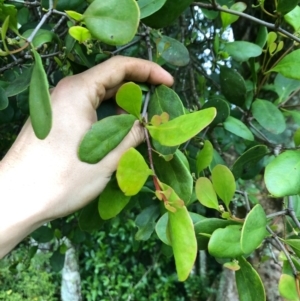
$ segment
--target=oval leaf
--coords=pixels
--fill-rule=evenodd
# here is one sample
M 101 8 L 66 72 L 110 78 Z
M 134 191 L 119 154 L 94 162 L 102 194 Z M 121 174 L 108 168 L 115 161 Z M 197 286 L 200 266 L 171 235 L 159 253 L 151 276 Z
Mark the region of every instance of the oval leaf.
M 225 129 L 230 132 L 234 134 L 247 140 L 253 141 L 254 139 L 254 137 L 252 133 L 244 123 L 237 119 L 231 116 L 229 116 L 223 124 Z
M 211 255 L 217 258 L 235 258 L 242 255 L 244 253 L 241 249 L 240 243 L 241 231 L 241 225 L 230 225 L 223 229 L 218 229 L 213 232 L 208 245 L 208 250 Z
M 107 185 L 101 194 L 99 198 L 98 206 L 98 210 L 101 218 L 104 220 L 110 219 L 114 217 L 119 214 L 122 210 L 128 203 L 130 200 L 130 196 L 126 196 L 120 189 L 117 184 L 116 180 L 111 180 Z
M 146 127 L 149 131 L 150 135 L 160 143 L 167 146 L 175 146 L 183 143 L 192 138 L 207 126 L 209 125 L 214 118 L 216 114 L 215 108 L 209 108 L 204 110 L 199 111 L 185 115 L 180 116 L 170 121 L 159 126 L 151 126 L 147 125 Z
M 287 300 L 295 301 L 299 301 L 299 296 L 297 290 L 296 281 L 294 277 L 290 275 L 284 274 L 282 274 L 279 281 L 279 285 L 278 287 L 280 295 Z
M 140 10 L 141 15 L 140 18 L 142 19 L 151 15 L 157 11 L 165 4 L 166 0 L 139 0 L 138 3 Z
M 153 174 L 152 170 L 149 168 L 142 155 L 138 151 L 133 148 L 128 149 L 122 156 L 118 164 L 116 175 L 119 187 L 123 191 L 125 195 L 130 196 L 137 194 L 141 189 L 145 183 L 149 175 Z
M 227 67 L 221 66 L 220 69 L 220 83 L 222 92 L 225 97 L 229 102 L 238 106 L 243 106 L 246 100 L 246 95 L 247 91 L 245 82 L 242 76 L 235 70 Z
M 288 150 L 281 154 L 266 166 L 264 178 L 265 180 L 266 186 L 269 191 L 273 196 L 278 197 L 293 195 L 300 193 L 300 151 L 296 151 Z
M 300 7 L 298 6 L 297 5 L 294 9 L 284 16 L 284 20 L 293 27 L 296 32 L 299 30 L 300 26 Z
M 34 50 L 32 50 L 34 57 L 35 61 L 34 66 L 32 71 L 31 80 L 29 88 L 29 101 L 30 117 L 32 125 L 34 131 L 36 136 L 40 139 L 45 139 L 49 133 L 51 129 L 52 125 L 52 111 L 51 106 L 49 89 L 47 77 L 40 55 Z
M 214 209 L 219 210 L 219 206 L 218 199 L 212 184 L 208 178 L 202 177 L 198 179 L 196 183 L 195 188 L 196 195 L 199 201 L 203 206 Z
M 263 240 L 268 234 L 266 230 L 267 223 L 267 219 L 264 211 L 261 205 L 257 204 L 248 214 L 245 221 L 242 229 L 241 240 L 241 247 L 244 253 L 248 254 L 255 250 L 262 242 Z
M 196 166 L 198 174 L 204 169 L 208 167 L 212 161 L 213 157 L 213 147 L 210 141 L 205 139 L 203 147 L 197 155 L 196 160 Z
M 256 99 L 252 104 L 252 112 L 253 116 L 261 126 L 270 132 L 275 134 L 279 134 L 283 132 L 286 128 L 285 118 L 281 112 L 274 104 L 269 101 L 268 101 L 261 99 Z
M 224 49 L 230 56 L 237 61 L 242 62 L 249 60 L 252 57 L 256 57 L 262 54 L 262 48 L 257 45 L 256 44 L 245 41 L 236 41 L 234 42 L 226 43 Z
M 142 91 L 140 87 L 136 84 L 132 82 L 130 82 L 123 84 L 118 90 L 116 96 L 116 101 L 119 106 L 127 112 L 135 116 L 139 119 L 140 117 L 141 108 L 142 104 Z
M 139 21 L 139 9 L 136 0 L 111 0 L 109 1 L 95 0 L 87 8 L 83 15 L 86 26 L 94 37 L 110 45 L 123 45 L 131 41 L 136 33 Z
M 156 225 L 155 229 L 158 236 L 161 241 L 167 245 L 171 245 L 170 237 L 168 227 L 168 213 L 166 212 L 165 214 L 161 216 Z
M 294 51 L 283 57 L 276 66 L 267 72 L 277 72 L 288 78 L 297 79 L 295 80 L 300 80 L 300 75 L 299 71 L 300 65 L 300 49 L 298 49 Z
M 236 189 L 236 185 L 234 177 L 231 171 L 224 165 L 217 165 L 213 168 L 212 173 L 212 181 L 213 187 L 219 197 L 222 199 L 228 209 L 230 203 L 233 198 Z
M 266 297 L 264 287 L 260 278 L 257 272 L 252 266 L 243 256 L 238 259 L 239 263 L 240 269 L 235 272 L 237 288 L 238 290 L 240 301 L 265 301 Z
M 293 10 L 297 5 L 299 1 L 297 0 L 288 0 L 290 1 L 282 0 L 278 0 L 276 9 L 277 13 L 284 15 Z
M 92 125 L 92 127 L 85 135 L 79 147 L 79 151 L 78 153 L 80 160 L 89 163 L 97 163 L 103 158 L 113 149 L 119 144 L 131 129 L 136 119 L 133 115 L 122 114 L 122 115 L 108 117 L 101 120 Z
M 196 259 L 197 253 L 197 243 L 192 220 L 185 206 L 180 208 L 179 208 L 174 212 L 168 212 L 169 220 L 169 225 L 170 237 L 176 265 L 176 269 L 178 276 L 179 281 L 185 281 L 189 275 L 194 265 Z

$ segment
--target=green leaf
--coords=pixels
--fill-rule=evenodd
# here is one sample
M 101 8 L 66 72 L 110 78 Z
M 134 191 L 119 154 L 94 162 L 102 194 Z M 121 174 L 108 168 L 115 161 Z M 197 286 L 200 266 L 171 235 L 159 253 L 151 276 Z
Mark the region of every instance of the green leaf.
M 219 205 L 216 193 L 211 182 L 208 178 L 203 177 L 199 177 L 201 178 L 198 178 L 195 185 L 195 189 L 196 195 L 199 201 L 203 206 L 214 209 L 219 210 Z
M 239 16 L 232 14 L 224 12 L 221 12 L 221 16 L 222 24 L 223 29 L 225 29 L 230 25 L 239 19 Z M 245 3 L 241 2 L 235 2 L 230 8 L 230 9 L 235 11 L 242 12 L 247 8 L 247 5 Z M 226 8 L 228 7 L 226 6 L 222 6 Z
M 217 112 L 217 114 L 215 118 L 210 125 L 211 126 L 215 126 L 225 121 L 230 114 L 230 110 L 228 102 L 223 99 L 219 97 L 215 97 L 217 98 L 209 99 L 202 107 L 202 109 L 210 108 L 211 107 L 215 107 Z
M 54 238 L 54 233 L 53 229 L 48 227 L 49 226 L 41 226 L 36 230 L 33 232 L 32 232 L 30 236 L 36 241 L 39 243 L 46 243 L 50 241 Z
M 196 165 L 198 176 L 200 173 L 200 172 L 209 166 L 213 158 L 213 146 L 209 140 L 205 140 L 204 143 L 203 147 L 198 153 L 196 159 Z
M 300 128 L 298 128 L 295 132 L 293 136 L 293 141 L 294 139 L 295 146 L 299 146 L 300 144 Z
M 140 119 L 140 115 L 142 104 L 142 91 L 140 87 L 136 84 L 132 82 L 130 82 L 123 84 L 118 90 L 116 96 L 116 101 L 119 106 L 127 112 L 135 116 L 139 119 Z
M 33 68 L 31 67 L 28 68 L 22 68 L 22 73 L 16 77 L 13 81 L 11 81 L 9 85 L 5 90 L 6 96 L 9 97 L 17 95 L 24 91 L 29 87 L 31 79 Z
M 148 207 L 147 207 L 140 213 L 138 215 L 135 220 L 135 225 L 139 228 L 136 234 L 135 235 L 135 239 L 138 240 L 144 240 L 144 241 L 149 239 L 154 230 L 156 225 L 155 222 L 158 217 L 160 214 L 160 210 L 159 205 L 152 205 Z
M 4 22 L 7 17 L 9 16 L 9 27 L 12 31 L 18 35 L 18 25 L 17 14 L 18 12 L 15 6 L 16 5 L 4 4 L 1 3 L 0 16 L 0 21 Z
M 4 21 L 1 28 L 1 35 L 3 46 L 6 52 L 9 53 L 9 49 L 7 48 L 6 37 L 7 32 L 9 24 L 9 20 L 10 18 L 11 17 L 7 16 Z
M 267 72 L 267 73 L 272 72 L 277 72 L 288 78 L 299 80 L 300 80 L 300 75 L 299 71 L 300 65 L 300 49 L 297 49 L 285 56 L 279 62 L 276 66 Z
M 216 114 L 216 110 L 213 108 L 207 108 L 209 109 L 202 110 L 185 115 L 180 116 L 168 122 L 155 127 L 156 126 L 146 126 L 151 136 L 163 145 L 170 146 L 175 146 L 183 143 L 192 138 L 207 126 L 209 125 L 214 118 Z
M 291 116 L 296 124 L 300 125 L 300 112 L 296 111 L 292 111 L 284 110 L 284 112 Z
M 298 6 L 297 5 L 294 9 L 284 16 L 284 20 L 290 25 L 293 27 L 296 32 L 300 29 L 300 7 Z
M 86 1 L 83 0 L 58 0 L 53 3 L 55 4 L 54 8 L 60 11 L 63 11 L 73 9 L 78 9 L 78 7 Z M 43 8 L 49 9 L 49 1 L 47 0 L 42 0 L 42 4 Z
M 53 271 L 56 272 L 58 272 L 62 270 L 64 266 L 65 258 L 65 254 L 63 254 L 59 251 L 61 250 L 55 250 L 49 260 L 51 266 Z
M 110 180 L 110 181 L 105 188 L 101 194 L 99 198 L 98 205 L 98 210 L 101 218 L 104 220 L 110 219 L 118 215 L 128 203 L 130 200 L 130 196 L 126 196 L 120 189 L 118 186 L 117 182 L 114 180 Z
M 49 30 L 43 29 L 39 29 L 35 36 L 34 37 L 32 43 L 35 48 L 41 47 L 44 44 L 52 42 L 53 39 L 57 39 L 57 37 L 54 32 Z M 35 29 L 29 29 L 22 34 L 23 37 L 27 39 L 31 35 L 34 30 Z M 25 42 L 24 43 L 25 45 Z
M 283 132 L 286 128 L 285 118 L 281 112 L 274 104 L 269 101 L 261 99 L 256 99 L 252 104 L 251 110 L 254 118 L 255 118 L 260 125 L 268 131 L 274 134 L 279 134 Z
M 186 47 L 180 42 L 179 41 L 172 38 L 171 37 L 163 35 L 159 37 L 154 39 L 154 40 L 156 44 L 158 57 L 160 56 L 167 62 L 175 66 L 180 66 L 178 67 L 184 66 L 188 64 L 190 60 L 189 55 L 189 53 Z
M 274 81 L 274 84 L 275 92 L 278 94 L 279 98 L 276 102 L 276 104 L 279 104 L 285 101 L 290 95 L 290 94 L 299 89 L 300 89 L 300 81 L 287 78 L 283 76 L 279 73 L 276 77 Z
M 6 92 L 1 86 L 0 89 L 0 110 L 2 110 L 8 107 L 9 102 L 8 98 L 6 94 Z
M 298 301 L 300 300 L 299 297 L 297 290 L 296 282 L 297 280 L 293 276 L 285 274 L 282 274 L 280 277 L 278 289 L 281 296 L 282 297 L 287 300 L 292 301 Z
M 223 124 L 225 129 L 230 132 L 234 134 L 247 140 L 253 141 L 254 139 L 254 137 L 252 133 L 244 123 L 237 119 L 231 116 L 229 116 Z
M 98 230 L 103 226 L 104 222 L 104 220 L 100 218 L 99 212 L 98 209 L 98 198 L 83 208 L 80 212 L 78 222 L 79 226 L 82 231 L 92 232 Z
M 246 95 L 247 91 L 246 84 L 242 76 L 235 70 L 227 67 L 221 66 L 220 69 L 220 83 L 222 92 L 225 97 L 229 102 L 238 106 L 243 106 L 246 100 Z
M 65 13 L 71 18 L 78 22 L 82 21 L 83 19 L 83 15 L 75 11 L 70 10 L 66 10 Z
M 257 145 L 251 148 L 250 148 L 241 155 L 234 163 L 232 168 L 232 172 L 236 180 L 237 179 L 242 178 L 246 175 L 247 175 L 248 170 L 252 169 L 263 157 L 270 153 L 267 146 L 263 145 Z
M 169 245 L 171 246 L 170 236 L 168 228 L 168 212 L 167 212 L 161 216 L 157 223 L 155 227 L 155 230 L 160 240 L 167 245 Z
M 181 159 L 179 155 L 178 156 L 179 150 L 174 155 L 172 160 L 166 162 L 163 158 L 156 156 L 158 155 L 153 154 L 153 160 L 156 172 L 160 180 L 173 188 L 181 199 L 187 204 L 188 204 L 192 195 L 193 185 L 193 179 L 191 174 L 189 170 Z
M 166 0 L 138 0 L 138 3 L 141 15 L 140 18 L 142 19 L 151 15 L 157 11 L 165 4 Z
M 267 235 L 266 227 L 267 225 L 267 219 L 264 211 L 261 205 L 257 203 L 253 208 L 248 214 L 243 225 L 241 237 L 241 247 L 244 253 L 248 254 L 255 250 L 261 244 L 263 240 Z
M 265 173 L 264 177 L 266 186 L 268 190 L 273 196 L 278 197 L 293 195 L 300 193 L 300 151 L 289 150 L 284 152 L 277 157 L 266 166 Z
M 161 86 L 156 87 L 150 99 L 148 110 L 148 114 L 149 120 L 155 115 L 160 115 L 164 112 L 167 112 L 169 115 L 169 120 L 171 120 L 182 115 L 185 113 L 183 105 L 179 97 L 174 90 L 164 85 L 159 85 Z M 160 153 L 164 155 L 174 154 L 178 147 L 179 146 L 169 147 L 161 145 L 158 141 L 154 140 L 153 139 L 152 143 L 155 149 Z
M 241 269 L 235 272 L 237 288 L 238 290 L 240 301 L 265 301 L 266 297 L 264 287 L 262 282 L 257 272 L 251 265 L 244 257 L 240 257 L 238 260 L 240 268 Z
M 206 218 L 202 220 L 196 223 L 195 222 L 194 228 L 196 235 L 199 250 L 203 250 L 207 249 L 209 241 L 208 237 L 201 234 L 211 234 L 216 230 L 220 228 L 224 228 L 230 225 L 237 225 L 237 223 L 233 221 L 229 220 L 224 220 L 216 218 Z
M 89 163 L 97 163 L 103 158 L 121 142 L 128 133 L 132 127 L 136 119 L 133 115 L 122 114 L 117 116 L 111 116 L 103 119 L 93 124 L 91 128 L 85 135 L 83 139 L 80 144 L 78 153 L 80 160 Z
M 153 171 L 149 168 L 142 155 L 138 151 L 133 148 L 131 148 L 124 153 L 119 161 L 116 174 L 117 179 L 119 187 L 123 191 L 126 196 L 131 196 L 137 194 L 141 189 L 147 180 L 148 176 L 153 175 Z
M 287 239 L 283 241 L 291 247 L 298 257 L 300 256 L 300 239 Z
M 180 208 L 177 208 L 176 212 L 168 212 L 169 220 L 169 225 L 170 237 L 173 251 L 175 259 L 176 269 L 178 276 L 179 281 L 185 281 L 189 275 L 194 265 L 196 259 L 197 253 L 197 243 L 193 225 L 192 220 L 185 206 Z
M 262 48 L 257 45 L 256 44 L 245 41 L 233 41 L 235 42 L 230 42 L 225 44 L 224 51 L 226 51 L 231 57 L 237 61 L 242 62 L 249 60 L 252 57 L 256 57 L 260 56 L 262 52 Z
M 43 66 L 43 63 L 39 54 L 35 50 L 31 50 L 34 56 L 35 61 L 34 66 L 32 72 L 30 84 L 29 89 L 29 100 L 30 118 L 35 135 L 40 139 L 45 139 L 49 133 L 51 129 L 52 125 L 52 111 L 51 106 L 49 89 L 47 77 L 46 73 Z
M 284 15 L 291 11 L 297 6 L 299 1 L 297 0 L 288 0 L 290 1 L 282 0 L 278 0 L 276 9 L 277 13 Z
M 153 28 L 161 28 L 169 25 L 173 23 L 181 14 L 193 1 L 191 0 L 180 0 L 182 1 L 167 0 L 161 9 L 160 9 L 149 17 L 143 19 L 143 23 Z
M 90 32 L 87 28 L 80 26 L 73 26 L 69 28 L 69 32 L 70 36 L 71 36 L 80 43 L 82 43 L 86 41 L 91 39 L 92 37 L 91 33 Z
M 86 26 L 94 37 L 99 40 L 104 42 L 109 45 L 124 45 L 132 40 L 137 31 L 140 15 L 138 6 L 136 0 L 111 0 L 109 1 L 95 0 L 87 8 L 83 15 Z
M 240 244 L 241 232 L 241 225 L 230 225 L 225 228 L 218 229 L 213 232 L 208 245 L 208 250 L 211 255 L 217 258 L 235 258 L 243 254 Z
M 213 168 L 212 173 L 212 181 L 213 187 L 217 194 L 223 201 L 228 209 L 230 203 L 233 198 L 236 189 L 236 185 L 234 177 L 231 171 L 224 165 L 217 165 Z

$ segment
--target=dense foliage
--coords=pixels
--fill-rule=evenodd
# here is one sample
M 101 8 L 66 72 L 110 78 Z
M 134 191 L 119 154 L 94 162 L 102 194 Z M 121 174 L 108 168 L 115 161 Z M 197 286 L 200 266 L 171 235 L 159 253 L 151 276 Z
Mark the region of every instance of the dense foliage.
M 90 246 L 84 254 L 108 247 L 101 242 L 95 247 L 85 232 L 99 231 L 97 235 L 118 215 L 126 216 L 128 211 L 135 214 L 134 224 L 138 228 L 135 238 L 139 243 L 137 248 L 143 248 L 143 242 L 157 237 L 161 242 L 153 243 L 153 249 L 162 248 L 174 255 L 177 277 L 184 282 L 195 269 L 196 258 L 206 249 L 208 256 L 234 272 L 240 300 L 266 300 L 264 285 L 251 260 L 259 253 L 258 262 L 273 260 L 272 253 L 264 252 L 268 248 L 279 249 L 282 272 L 278 285 L 281 296 L 289 300 L 300 300 L 298 276 L 300 265 L 299 215 L 300 173 L 299 165 L 300 125 L 299 101 L 297 95 L 300 88 L 300 52 L 298 48 L 300 24 L 300 8 L 297 1 L 259 1 L 255 4 L 230 0 L 192 2 L 188 0 L 174 1 L 170 0 L 52 1 L 0 1 L 1 38 L 0 63 L 0 152 L 4 155 L 29 113 L 37 137 L 44 140 L 51 130 L 52 114 L 48 87 L 55 86 L 60 79 L 87 69 L 117 54 L 152 60 L 163 66 L 174 75 L 175 83 L 172 89 L 164 86 L 155 87 L 133 82 L 125 83 L 116 94 L 116 103 L 127 111 L 127 115 L 111 116 L 113 102 L 100 106 L 99 121 L 87 132 L 78 149 L 79 159 L 92 164 L 99 161 L 122 140 L 136 119 L 145 127 L 146 142 L 137 149 L 129 149 L 120 160 L 116 173 L 97 201 L 67 219 L 51 222 L 33 233 L 32 237 L 40 243 L 53 241 L 52 267 L 56 272 L 62 268 L 67 247 L 63 242 L 66 236 L 74 243 Z M 278 202 L 279 206 L 270 213 L 271 204 Z M 138 267 L 140 261 L 134 261 L 132 265 Z M 31 257 L 37 248 L 31 250 Z

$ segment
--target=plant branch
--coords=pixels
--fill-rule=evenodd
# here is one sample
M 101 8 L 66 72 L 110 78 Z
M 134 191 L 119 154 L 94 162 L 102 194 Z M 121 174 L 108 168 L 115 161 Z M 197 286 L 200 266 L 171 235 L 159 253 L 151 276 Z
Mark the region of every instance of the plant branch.
M 142 38 L 141 36 L 138 36 L 137 39 L 121 47 L 120 47 L 112 52 L 110 53 L 113 55 L 115 55 L 120 52 L 132 46 L 133 45 L 137 44 Z
M 288 198 L 288 209 L 287 207 L 288 214 L 292 219 L 296 225 L 299 230 L 300 228 L 300 223 L 296 216 L 292 201 L 292 197 L 290 195 Z
M 265 217 L 268 219 L 269 219 L 279 216 L 287 215 L 288 211 L 287 213 L 287 210 L 280 210 L 282 211 L 275 212 L 270 214 Z
M 222 7 L 219 5 L 210 4 L 198 2 L 193 2 L 191 5 L 196 6 L 210 10 L 215 10 L 228 13 L 242 17 L 259 24 L 267 27 L 282 34 L 299 43 L 300 43 L 300 38 L 285 30 L 275 24 L 267 22 L 252 16 L 245 13 Z

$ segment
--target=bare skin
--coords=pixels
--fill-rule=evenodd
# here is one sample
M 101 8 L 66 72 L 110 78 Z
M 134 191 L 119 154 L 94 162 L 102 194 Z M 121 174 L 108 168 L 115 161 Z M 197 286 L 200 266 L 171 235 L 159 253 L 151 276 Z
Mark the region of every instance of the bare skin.
M 98 163 L 93 165 L 81 162 L 77 156 L 78 145 L 86 132 L 96 120 L 96 109 L 102 101 L 113 96 L 123 81 L 147 82 L 155 85 L 159 84 L 172 85 L 173 79 L 170 74 L 154 63 L 138 59 L 122 57 L 115 57 L 80 74 L 63 79 L 51 93 L 51 98 L 53 110 L 53 126 L 49 135 L 45 140 L 36 139 L 29 119 L 25 124 L 14 144 L 0 164 L 0 258 L 7 254 L 12 248 L 31 232 L 46 222 L 69 214 L 83 207 L 96 197 L 105 187 L 116 168 L 120 157 L 128 148 L 136 146 L 144 140 L 143 130 L 137 122 L 130 132 L 119 145 Z

